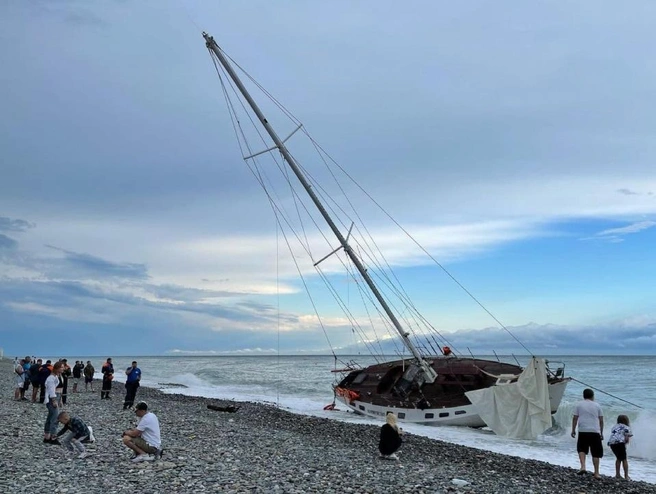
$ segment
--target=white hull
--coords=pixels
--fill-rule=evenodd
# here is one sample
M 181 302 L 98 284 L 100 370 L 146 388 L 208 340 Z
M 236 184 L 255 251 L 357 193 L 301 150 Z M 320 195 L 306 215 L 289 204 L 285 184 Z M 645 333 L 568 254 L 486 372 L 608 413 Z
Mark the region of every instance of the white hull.
M 350 403 L 340 396 L 339 400 L 356 413 L 384 420 L 386 413 L 391 412 L 395 413 L 400 421 L 404 422 L 431 425 L 465 426 L 472 427 L 484 427 L 488 425 L 480 418 L 473 405 L 469 405 L 449 408 L 415 409 L 379 406 L 357 400 Z M 549 385 L 549 396 L 552 414 L 556 412 L 562 399 L 567 385 L 570 379 L 564 379 L 563 381 Z

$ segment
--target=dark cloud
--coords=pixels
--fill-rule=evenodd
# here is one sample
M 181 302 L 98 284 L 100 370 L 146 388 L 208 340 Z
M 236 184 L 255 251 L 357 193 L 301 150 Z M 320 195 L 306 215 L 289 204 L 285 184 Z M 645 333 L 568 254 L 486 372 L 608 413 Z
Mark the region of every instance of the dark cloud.
M 21 219 L 13 219 L 6 217 L 0 217 L 0 231 L 4 231 L 23 232 L 31 228 L 35 228 L 35 224 L 26 221 Z
M 46 246 L 63 253 L 65 263 L 76 270 L 85 273 L 96 276 L 122 278 L 139 279 L 148 279 L 149 277 L 146 264 L 137 263 L 117 263 L 84 253 L 78 253 L 50 245 Z
M 15 240 L 5 235 L 1 234 L 0 235 L 0 249 L 14 249 L 18 246 L 18 242 Z
M 610 353 L 627 354 L 643 354 L 656 352 L 656 323 L 637 326 L 614 324 L 575 327 L 569 326 L 528 324 L 523 326 L 508 328 L 512 333 L 526 348 L 524 347 L 505 331 L 499 328 L 489 328 L 477 330 L 463 330 L 447 335 L 451 347 L 465 354 L 471 352 L 478 355 L 490 355 L 494 353 L 507 354 L 527 354 L 526 349 L 531 353 L 542 355 L 581 354 L 606 354 Z

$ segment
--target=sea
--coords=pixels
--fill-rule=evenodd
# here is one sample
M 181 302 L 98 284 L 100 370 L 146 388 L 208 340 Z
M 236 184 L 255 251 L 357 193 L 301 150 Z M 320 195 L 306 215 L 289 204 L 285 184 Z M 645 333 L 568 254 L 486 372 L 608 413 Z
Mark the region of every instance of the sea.
M 634 435 L 628 448 L 631 478 L 656 484 L 656 356 L 568 356 L 545 357 L 552 362 L 562 362 L 565 366 L 565 375 L 572 378 L 558 411 L 554 416 L 554 426 L 535 440 L 518 440 L 499 437 L 489 430 L 461 427 L 402 424 L 406 432 L 474 448 L 575 468 L 579 467 L 575 440 L 570 435 L 573 408 L 582 397 L 583 388 L 589 387 L 595 390 L 595 399 L 604 410 L 606 439 L 619 414 L 628 414 Z M 160 389 L 165 393 L 177 393 L 231 401 L 247 401 L 271 404 L 293 413 L 353 423 L 380 424 L 377 420 L 357 415 L 337 404 L 337 410 L 324 410 L 325 406 L 333 402 L 332 386 L 341 375 L 330 371 L 344 367 L 343 363 L 352 360 L 364 365 L 374 362 L 360 356 L 344 357 L 320 356 L 150 356 L 146 357 L 113 357 L 117 382 L 121 380 L 122 372 L 135 358 L 142 371 L 142 384 Z M 600 469 L 603 475 L 614 476 L 615 457 L 606 445 Z M 97 357 L 79 357 L 85 361 L 91 359 L 98 373 L 105 359 Z M 500 360 L 525 364 L 529 359 L 499 356 Z

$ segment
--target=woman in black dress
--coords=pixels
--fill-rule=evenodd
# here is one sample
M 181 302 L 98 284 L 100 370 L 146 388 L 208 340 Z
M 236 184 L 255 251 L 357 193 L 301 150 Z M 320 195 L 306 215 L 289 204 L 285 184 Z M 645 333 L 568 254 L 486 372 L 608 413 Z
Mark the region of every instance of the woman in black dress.
M 402 443 L 401 435 L 402 431 L 397 424 L 396 417 L 393 412 L 388 412 L 386 416 L 386 423 L 381 428 L 379 446 L 381 457 L 389 459 L 398 459 L 398 457 L 395 453 L 400 447 Z

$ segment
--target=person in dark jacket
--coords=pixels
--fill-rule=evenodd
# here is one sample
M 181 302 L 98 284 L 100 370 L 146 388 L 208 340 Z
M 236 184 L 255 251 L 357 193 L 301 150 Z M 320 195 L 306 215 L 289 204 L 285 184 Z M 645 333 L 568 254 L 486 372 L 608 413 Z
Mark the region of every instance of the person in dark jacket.
M 63 364 L 63 370 L 61 375 L 63 384 L 62 389 L 62 404 L 67 404 L 68 384 L 69 379 L 72 375 L 71 367 L 68 365 L 66 357 L 61 360 Z
M 74 366 L 72 370 L 73 376 L 73 386 L 72 393 L 79 393 L 78 388 L 80 380 L 82 376 L 82 371 L 84 368 L 84 364 L 80 361 L 76 361 Z
M 102 367 L 101 371 L 103 376 L 102 381 L 101 399 L 110 399 L 110 393 L 112 385 L 114 370 L 111 358 L 107 358 L 106 363 Z
M 379 449 L 382 458 L 398 460 L 396 452 L 400 447 L 402 443 L 402 439 L 401 437 L 402 431 L 398 426 L 396 416 L 393 412 L 388 412 L 386 416 L 386 423 L 381 428 L 380 434 Z
M 51 373 L 53 368 L 50 360 L 47 360 L 45 364 L 41 366 L 38 373 L 39 379 L 40 394 L 40 398 L 39 402 L 44 404 L 45 398 L 45 384 L 47 379 Z
M 88 391 L 89 384 L 93 393 L 93 381 L 95 373 L 95 369 L 91 363 L 91 361 L 87 361 L 87 365 L 84 368 L 83 372 L 85 379 L 85 391 Z
M 37 399 L 37 395 L 39 394 L 40 384 L 39 372 L 42 365 L 42 359 L 38 359 L 37 361 L 32 364 L 29 370 L 29 378 L 32 384 L 32 403 L 36 403 Z

